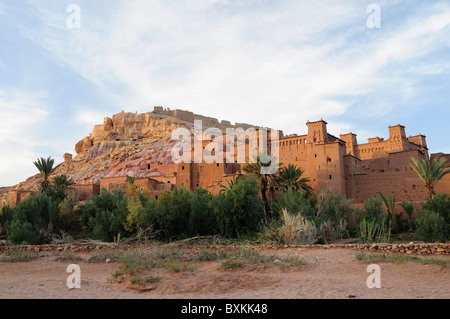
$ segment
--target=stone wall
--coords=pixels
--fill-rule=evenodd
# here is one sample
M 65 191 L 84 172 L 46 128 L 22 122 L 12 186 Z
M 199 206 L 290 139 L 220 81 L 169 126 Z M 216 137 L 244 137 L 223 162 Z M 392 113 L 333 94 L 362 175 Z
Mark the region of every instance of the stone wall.
M 388 244 L 381 243 L 377 244 L 339 244 L 317 245 L 294 245 L 272 246 L 265 246 L 269 249 L 286 249 L 290 248 L 297 249 L 351 249 L 369 252 L 372 253 L 391 253 L 396 254 L 419 255 L 450 255 L 450 243 L 417 243 L 411 242 L 407 244 L 398 243 Z
M 450 243 L 411 243 L 405 244 L 398 243 L 390 244 L 340 244 L 318 245 L 259 245 L 255 246 L 249 245 L 238 247 L 242 247 L 265 250 L 266 249 L 350 249 L 375 253 L 387 253 L 413 255 L 450 255 Z M 127 250 L 132 246 L 126 245 L 120 245 L 106 244 L 88 243 L 86 244 L 61 244 L 33 246 L 0 246 L 0 253 L 23 251 L 30 252 L 60 252 L 69 251 L 83 253 L 87 253 L 107 249 Z M 193 246 L 181 246 L 185 248 L 193 248 Z M 234 248 L 231 246 L 225 246 L 228 248 Z M 201 246 L 195 246 L 196 249 Z M 213 246 L 219 248 L 222 246 Z

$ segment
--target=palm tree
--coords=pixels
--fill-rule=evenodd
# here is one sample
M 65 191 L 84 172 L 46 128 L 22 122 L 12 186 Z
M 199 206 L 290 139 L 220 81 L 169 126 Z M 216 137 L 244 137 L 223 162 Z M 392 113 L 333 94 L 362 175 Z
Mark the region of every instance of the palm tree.
M 314 194 L 312 187 L 308 184 L 311 180 L 307 177 L 302 177 L 304 171 L 300 168 L 290 163 L 287 167 L 282 167 L 275 179 L 275 181 L 279 189 L 286 191 L 290 188 L 298 192 L 303 192 L 308 198 Z
M 48 189 L 48 190 L 54 200 L 55 199 L 62 201 L 66 198 L 68 191 L 71 188 L 69 187 L 75 184 L 72 180 L 65 175 L 63 174 L 64 175 L 59 175 L 54 178 L 53 181 L 53 187 Z
M 41 175 L 42 180 L 41 183 L 41 190 L 42 192 L 46 191 L 49 187 L 50 185 L 49 178 L 53 171 L 54 171 L 53 164 L 54 166 L 54 161 L 55 160 L 50 157 L 46 159 L 41 157 L 40 159 L 37 159 L 37 161 L 33 162 L 39 171 Z
M 270 204 L 267 195 L 267 191 L 274 191 L 275 179 L 275 174 L 264 174 L 263 168 L 271 166 L 272 161 L 277 160 L 273 156 L 269 156 L 269 161 L 263 164 L 259 155 L 253 163 L 248 163 L 244 165 L 242 169 L 250 176 L 256 178 L 259 182 L 261 197 L 264 203 L 265 211 L 267 215 L 270 210 Z
M 387 209 L 388 218 L 390 219 L 392 227 L 394 225 L 396 218 L 396 201 L 395 194 L 394 192 L 393 197 L 391 197 L 388 191 L 386 191 L 386 195 L 384 195 L 380 192 L 379 191 L 379 195 L 383 201 Z M 401 225 L 397 225 L 398 228 Z
M 221 185 L 220 188 L 221 188 L 220 192 L 222 193 L 228 191 L 226 190 L 230 190 L 235 186 L 239 179 L 239 176 L 235 176 L 230 180 L 228 180 L 226 181 L 227 185 Z
M 413 231 L 414 227 L 414 221 L 412 216 L 413 216 L 414 211 L 417 211 L 417 209 L 413 201 L 409 202 L 405 201 L 403 201 L 398 205 L 402 207 L 407 214 L 408 215 L 408 219 L 409 231 Z
M 427 199 L 432 200 L 436 194 L 434 189 L 436 185 L 443 176 L 450 173 L 450 169 L 446 164 L 446 158 L 441 157 L 437 157 L 432 161 L 429 159 L 418 159 L 412 158 L 412 163 L 410 165 L 418 175 L 425 184 L 428 191 Z
M 53 181 L 53 185 L 56 189 L 60 189 L 64 191 L 67 191 L 70 187 L 71 186 L 75 184 L 71 179 L 66 176 L 67 175 L 62 174 L 55 177 Z

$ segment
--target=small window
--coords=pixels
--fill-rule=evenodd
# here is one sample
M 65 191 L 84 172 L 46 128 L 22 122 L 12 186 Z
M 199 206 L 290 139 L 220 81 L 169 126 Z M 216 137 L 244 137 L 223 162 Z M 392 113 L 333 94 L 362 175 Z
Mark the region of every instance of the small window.
M 169 184 L 171 184 L 171 181 L 166 182 Z
M 182 166 L 182 170 L 185 170 L 185 166 Z
M 332 175 L 329 175 L 329 179 L 332 180 Z
M 317 154 L 315 154 L 315 158 L 317 158 Z
M 219 165 L 221 164 L 217 163 L 217 167 L 221 166 Z
M 152 169 L 151 168 L 151 165 L 149 163 L 148 165 L 148 170 Z

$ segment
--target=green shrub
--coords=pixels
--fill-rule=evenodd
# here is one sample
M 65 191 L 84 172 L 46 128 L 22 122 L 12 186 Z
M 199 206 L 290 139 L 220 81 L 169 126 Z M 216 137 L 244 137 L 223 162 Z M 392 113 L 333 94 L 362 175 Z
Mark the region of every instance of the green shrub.
M 158 210 L 157 215 L 159 230 L 163 239 L 168 240 L 185 236 L 188 232 L 189 222 L 191 207 L 191 199 L 192 193 L 188 190 L 184 188 L 176 188 L 170 193 L 164 193 L 158 200 Z
M 0 211 L 0 235 L 7 235 L 9 231 L 8 230 L 10 224 L 13 216 L 12 211 L 12 210 L 9 205 L 4 205 Z
M 363 218 L 359 222 L 357 226 L 357 231 L 358 237 L 362 243 L 367 243 L 376 242 L 381 243 L 390 242 L 391 229 L 390 224 L 386 217 L 370 219 Z
M 285 209 L 289 212 L 296 214 L 300 214 L 307 218 L 313 217 L 315 214 L 314 206 L 308 198 L 303 194 L 294 190 L 293 188 L 289 187 L 286 191 L 281 194 L 276 200 L 272 208 L 275 213 L 275 216 L 281 218 L 283 214 L 283 209 Z
M 213 208 L 217 218 L 218 229 L 222 235 L 235 238 L 239 235 L 243 235 L 257 232 L 264 218 L 264 205 L 259 196 L 259 190 L 257 180 L 253 178 L 245 178 L 237 181 L 237 183 L 231 188 L 213 198 Z
M 201 188 L 197 188 L 191 197 L 191 209 L 189 223 L 189 230 L 190 236 L 203 235 L 212 235 L 217 233 L 216 226 L 216 219 L 214 213 L 211 196 L 209 195 L 207 191 Z
M 120 189 L 112 193 L 108 192 L 106 189 L 102 189 L 100 195 L 96 196 L 92 196 L 90 201 L 79 207 L 82 223 L 87 227 L 89 232 L 93 239 L 97 239 L 106 241 L 110 241 L 119 236 L 123 238 L 128 234 L 124 227 L 128 213 L 127 204 L 129 203 Z
M 326 193 L 322 191 L 318 193 L 318 204 L 315 223 L 318 227 L 322 243 L 344 238 L 344 237 L 348 236 L 347 226 L 348 220 L 352 213 L 352 209 L 350 207 L 350 202 L 342 195 L 331 193 Z
M 377 197 L 378 198 L 371 198 L 367 199 L 364 203 L 364 207 L 361 211 L 361 209 L 355 209 L 355 223 L 358 225 L 363 218 L 367 221 L 378 220 L 382 217 L 383 213 L 383 203 L 382 199 Z
M 128 204 L 128 208 L 129 212 L 126 218 L 125 227 L 127 231 L 133 232 L 140 229 L 147 229 L 159 226 L 158 221 L 158 208 L 159 210 L 158 202 L 153 198 L 147 198 L 144 200 L 139 199 L 138 203 L 134 198 L 132 205 Z
M 445 240 L 447 231 L 444 217 L 438 213 L 428 210 L 424 210 L 418 217 L 416 221 L 416 234 L 423 240 L 428 242 L 443 241 Z
M 13 210 L 13 215 L 9 232 L 10 240 L 14 243 L 41 244 L 48 243 L 51 241 L 53 232 L 53 224 L 56 219 L 59 212 L 59 207 L 58 202 L 53 201 L 48 195 L 44 193 L 30 196 L 18 204 Z
M 450 194 L 442 193 L 436 195 L 433 200 L 429 200 L 421 205 L 423 210 L 427 210 L 435 212 L 439 214 L 444 218 L 447 225 L 447 228 L 450 224 Z
M 408 230 L 412 232 L 414 229 L 414 221 L 413 217 L 414 211 L 417 211 L 417 209 L 413 201 L 409 202 L 405 201 L 403 201 L 398 205 L 402 207 L 408 216 Z
M 324 221 L 329 220 L 333 222 L 339 222 L 342 220 L 347 220 L 351 215 L 352 211 L 349 201 L 343 196 L 338 194 L 330 193 L 326 193 L 320 192 L 319 195 L 318 211 L 317 215 L 319 220 Z
M 10 233 L 9 240 L 15 244 L 39 244 L 39 236 L 31 223 L 27 222 L 23 222 L 17 219 L 16 219 L 11 222 L 10 229 Z
M 60 210 L 59 214 L 55 218 L 53 225 L 53 232 L 56 234 L 75 234 L 81 232 L 82 226 L 80 216 L 74 211 L 74 207 L 79 203 L 79 197 L 78 192 L 73 191 L 69 192 L 59 206 Z

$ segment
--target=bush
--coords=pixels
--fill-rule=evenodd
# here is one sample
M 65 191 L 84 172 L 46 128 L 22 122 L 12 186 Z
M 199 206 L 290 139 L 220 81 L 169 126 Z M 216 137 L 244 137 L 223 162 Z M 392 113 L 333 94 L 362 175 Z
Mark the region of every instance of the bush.
M 328 219 L 320 224 L 319 228 L 322 239 L 326 242 L 331 242 L 339 239 L 346 238 L 350 235 L 347 229 L 347 220 L 343 219 L 338 220 L 340 221 L 333 221 L 332 219 Z
M 148 229 L 157 225 L 158 202 L 153 198 L 147 198 L 144 200 L 138 199 L 134 198 L 136 199 L 129 200 L 128 207 L 129 212 L 126 218 L 125 227 L 126 231 L 132 232 L 136 231 L 140 229 Z
M 106 241 L 110 241 L 119 236 L 123 238 L 128 234 L 124 227 L 128 213 L 127 204 L 129 203 L 120 189 L 112 193 L 108 192 L 106 189 L 102 189 L 100 195 L 96 196 L 92 196 L 90 201 L 79 207 L 82 223 L 87 227 L 90 234 L 93 238 Z
M 301 214 L 297 214 L 293 215 L 289 213 L 286 209 L 283 209 L 282 214 L 282 224 L 279 230 L 280 236 L 284 244 L 289 245 L 293 244 L 298 242 L 299 237 L 301 228 L 300 222 L 302 217 Z
M 349 205 L 349 201 L 342 195 L 331 193 L 326 193 L 322 191 L 318 195 L 318 206 L 315 220 L 320 232 L 321 241 L 328 242 L 343 238 L 348 236 L 347 226 L 348 220 L 352 213 L 352 210 Z
M 257 232 L 264 218 L 264 205 L 259 196 L 259 190 L 256 179 L 252 178 L 239 179 L 232 188 L 214 197 L 212 205 L 217 218 L 218 228 L 221 234 L 227 236 L 236 238 L 239 235 L 245 235 L 251 233 Z
M 356 224 L 357 237 L 363 242 L 388 242 L 390 239 L 392 224 L 384 214 L 383 209 L 383 200 L 378 197 L 376 198 L 369 198 L 364 203 L 364 209 L 355 209 L 354 219 Z
M 413 217 L 414 211 L 417 211 L 417 209 L 413 201 L 409 202 L 405 201 L 403 201 L 398 205 L 401 206 L 408 216 L 408 231 L 412 232 L 414 229 L 414 221 Z
M 192 193 L 188 190 L 184 188 L 175 188 L 173 192 L 169 193 L 164 193 L 159 197 L 158 202 L 157 223 L 163 239 L 168 240 L 175 238 L 180 238 L 187 235 L 188 231 L 191 206 L 191 199 Z
M 217 224 L 213 209 L 212 201 L 211 197 L 206 190 L 201 188 L 197 188 L 192 196 L 191 209 L 189 223 L 189 230 L 190 236 L 203 235 L 212 235 L 217 233 L 216 226 Z
M 54 201 L 45 193 L 40 193 L 40 194 L 30 196 L 18 204 L 13 210 L 13 216 L 9 233 L 10 239 L 13 243 L 42 244 L 51 242 L 53 229 L 53 223 L 56 219 L 59 212 L 59 207 L 58 203 Z
M 444 217 L 438 213 L 428 210 L 424 210 L 418 217 L 416 221 L 416 234 L 423 240 L 427 242 L 445 241 L 447 231 Z
M 309 218 L 314 216 L 315 214 L 314 206 L 308 198 L 304 194 L 300 193 L 290 187 L 278 197 L 273 206 L 273 209 L 277 217 L 281 218 L 283 214 L 283 209 L 284 209 L 295 214 L 300 214 L 304 217 Z
M 443 217 L 447 225 L 447 228 L 450 224 L 450 194 L 442 193 L 436 195 L 433 200 L 428 200 L 427 202 L 423 203 L 422 208 L 424 210 L 432 211 L 436 213 L 437 213 Z
M 74 207 L 79 203 L 79 194 L 75 191 L 70 191 L 64 199 L 59 206 L 60 210 L 59 214 L 55 218 L 53 225 L 53 232 L 57 234 L 73 234 L 81 232 L 81 220 L 79 215 L 74 211 Z
M 389 222 L 386 217 L 377 218 L 371 219 L 366 219 L 364 216 L 359 222 L 357 226 L 357 231 L 358 237 L 362 243 L 367 243 L 376 242 L 381 243 L 390 242 L 391 228 Z
M 314 223 L 309 220 L 305 218 L 300 214 L 291 214 L 285 209 L 283 209 L 282 220 L 282 225 L 278 228 L 279 236 L 284 244 L 288 245 L 293 244 L 304 244 L 309 245 L 317 243 L 319 239 L 319 231 Z
M 9 240 L 15 244 L 39 244 L 39 236 L 31 223 L 27 222 L 23 222 L 17 219 L 16 219 L 11 222 L 10 229 L 10 233 Z
M 362 219 L 365 219 L 367 221 L 378 220 L 383 217 L 382 216 L 384 212 L 383 211 L 383 203 L 382 199 L 377 197 L 378 198 L 371 198 L 367 199 L 364 203 L 364 208 L 363 210 L 359 209 L 355 209 L 355 224 L 359 224 Z
M 0 211 L 0 235 L 7 235 L 9 231 L 8 230 L 9 226 L 13 216 L 12 211 L 12 210 L 9 205 L 4 205 Z

